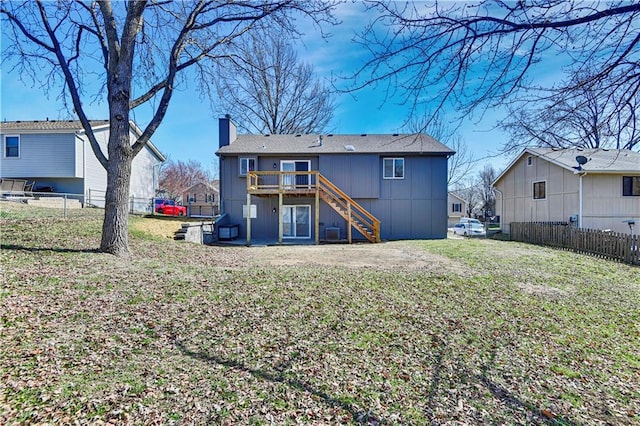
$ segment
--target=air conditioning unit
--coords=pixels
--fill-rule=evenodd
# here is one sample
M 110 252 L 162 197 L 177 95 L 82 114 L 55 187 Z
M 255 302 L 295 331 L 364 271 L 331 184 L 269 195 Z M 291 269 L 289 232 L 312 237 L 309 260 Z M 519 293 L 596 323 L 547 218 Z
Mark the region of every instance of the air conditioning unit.
M 329 227 L 325 228 L 325 239 L 329 241 L 336 241 L 340 239 L 340 228 L 336 227 Z

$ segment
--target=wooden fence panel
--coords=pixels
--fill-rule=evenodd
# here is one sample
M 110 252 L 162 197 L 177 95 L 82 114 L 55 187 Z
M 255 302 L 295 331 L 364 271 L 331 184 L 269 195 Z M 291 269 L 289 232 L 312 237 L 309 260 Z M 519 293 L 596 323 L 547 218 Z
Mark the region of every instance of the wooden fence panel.
M 510 240 L 539 245 L 544 245 L 613 260 L 635 265 L 640 265 L 640 236 L 589 229 L 579 229 L 562 222 L 516 222 L 510 224 L 511 231 Z

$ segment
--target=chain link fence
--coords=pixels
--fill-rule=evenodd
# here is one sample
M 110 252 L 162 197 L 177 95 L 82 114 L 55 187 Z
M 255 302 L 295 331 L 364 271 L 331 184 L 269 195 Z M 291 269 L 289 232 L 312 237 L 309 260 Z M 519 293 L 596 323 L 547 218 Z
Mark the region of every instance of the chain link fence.
M 1 192 L 0 197 L 0 218 L 14 218 L 18 219 L 51 217 L 60 218 L 68 218 L 81 215 L 81 209 L 94 208 L 103 210 L 105 205 L 105 192 L 92 190 L 84 194 L 45 192 Z M 153 198 L 141 198 L 131 196 L 129 202 L 129 211 L 133 214 L 148 214 L 152 212 Z

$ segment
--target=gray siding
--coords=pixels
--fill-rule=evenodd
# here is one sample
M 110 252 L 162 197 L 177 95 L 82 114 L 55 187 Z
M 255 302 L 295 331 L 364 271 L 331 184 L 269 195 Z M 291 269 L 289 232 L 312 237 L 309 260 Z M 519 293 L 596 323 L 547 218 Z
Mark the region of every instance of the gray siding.
M 324 155 L 320 157 L 319 164 L 319 171 L 327 178 L 353 198 L 378 198 L 380 195 L 380 188 L 379 181 L 381 174 L 381 163 L 380 156 L 375 154 L 355 154 L 353 155 Z
M 447 230 L 447 158 L 443 156 L 371 155 L 322 155 L 318 161 L 309 157 L 286 158 L 300 160 L 311 159 L 311 169 L 319 171 L 381 221 L 381 239 L 415 239 L 446 238 Z M 246 238 L 246 219 L 242 217 L 242 210 L 246 202 L 246 179 L 238 174 L 239 164 L 237 156 L 225 156 L 220 163 L 220 195 L 222 202 L 222 212 L 229 214 L 229 223 L 240 224 L 240 238 Z M 257 217 L 251 222 L 253 238 L 278 239 L 278 213 L 272 211 L 278 207 L 278 197 L 262 197 L 252 196 L 251 203 L 257 207 Z M 320 238 L 324 238 L 326 227 L 338 227 L 343 238 L 347 235 L 346 221 L 322 201 L 320 211 Z M 405 157 L 405 179 L 382 179 L 382 159 L 386 157 Z M 258 170 L 279 170 L 280 157 L 258 157 Z M 285 197 L 284 204 L 311 204 L 312 220 L 315 221 L 314 199 L 294 198 Z M 362 238 L 354 228 L 353 237 L 357 239 Z M 312 239 L 316 229 L 312 226 Z
M 77 151 L 74 133 L 64 134 L 20 134 L 20 158 L 5 158 L 2 152 L 0 167 L 1 177 L 31 177 L 35 178 L 74 177 L 82 177 L 82 174 L 78 172 L 76 162 Z M 3 133 L 0 140 L 5 141 Z M 16 133 L 5 133 L 12 135 Z

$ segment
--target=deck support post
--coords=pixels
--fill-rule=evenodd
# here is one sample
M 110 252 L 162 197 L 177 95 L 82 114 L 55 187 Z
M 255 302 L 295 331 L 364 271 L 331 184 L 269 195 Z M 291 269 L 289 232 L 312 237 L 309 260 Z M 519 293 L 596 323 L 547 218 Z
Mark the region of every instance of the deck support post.
M 348 243 L 351 244 L 352 242 L 352 222 L 351 203 L 347 201 L 347 215 L 348 219 L 347 224 L 347 231 Z
M 250 247 L 251 241 L 251 195 L 248 191 L 247 195 L 246 214 L 246 245 Z
M 319 190 L 316 184 L 315 201 L 315 245 L 319 245 L 320 240 L 319 235 L 320 231 L 319 227 L 320 209 L 320 201 Z
M 281 190 L 278 194 L 278 244 L 282 246 L 283 238 L 283 194 Z

